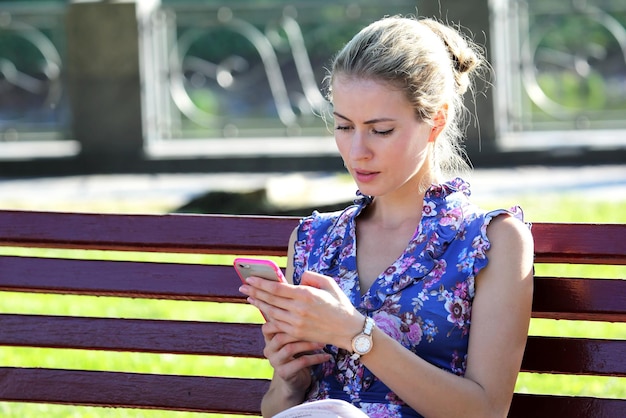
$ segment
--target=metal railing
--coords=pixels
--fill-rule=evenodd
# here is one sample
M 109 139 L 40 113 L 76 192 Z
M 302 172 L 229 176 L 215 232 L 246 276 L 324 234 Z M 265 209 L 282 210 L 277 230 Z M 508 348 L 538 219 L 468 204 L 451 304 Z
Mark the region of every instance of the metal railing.
M 301 0 L 296 2 L 269 1 L 251 4 L 250 2 L 214 2 L 207 4 L 172 2 L 163 5 L 158 21 L 161 26 L 154 30 L 167 40 L 168 60 L 157 65 L 167 69 L 160 83 L 171 93 L 169 97 L 162 97 L 165 107 L 175 110 L 157 137 L 163 138 L 222 137 L 277 137 L 329 135 L 323 117 L 328 107 L 324 94 L 323 81 L 332 56 L 354 33 L 371 21 L 385 14 L 415 13 L 415 0 L 393 0 L 382 5 L 378 2 L 314 1 Z
M 63 79 L 64 10 L 63 5 L 47 3 L 32 5 L 15 2 L 0 4 L 0 142 L 13 142 L 26 140 L 63 139 L 70 135 L 68 127 L 69 118 L 66 91 Z
M 287 5 L 279 0 L 211 2 L 161 0 L 161 8 L 139 20 L 143 68 L 145 141 L 149 144 L 196 138 L 280 138 L 329 136 L 323 116 L 327 109 L 322 80 L 332 55 L 361 27 L 385 14 L 417 14 L 419 3 L 411 0 L 366 1 L 298 0 Z M 496 73 L 494 89 L 498 143 L 505 149 L 539 149 L 571 146 L 626 147 L 626 4 L 621 0 L 554 1 L 536 0 L 492 0 L 491 57 Z M 0 3 L 0 143 L 72 138 L 64 62 L 65 32 L 64 21 L 66 4 L 59 2 L 11 2 Z
M 496 120 L 499 124 L 500 140 L 505 147 L 535 149 L 575 146 L 596 147 L 625 147 L 626 141 L 626 3 L 619 1 L 580 0 L 549 2 L 542 0 L 498 0 L 493 2 L 494 15 L 493 19 L 498 101 Z

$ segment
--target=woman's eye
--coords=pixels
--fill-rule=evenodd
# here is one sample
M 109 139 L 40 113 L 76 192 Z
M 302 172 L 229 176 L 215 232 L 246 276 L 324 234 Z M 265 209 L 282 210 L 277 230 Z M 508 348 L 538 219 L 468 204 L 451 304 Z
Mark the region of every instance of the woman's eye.
M 337 126 L 336 125 L 335 130 L 342 131 L 346 131 L 350 129 L 350 127 L 348 126 Z
M 390 135 L 394 130 L 393 127 L 392 129 L 384 130 L 378 130 L 374 129 L 373 132 L 374 134 L 384 136 Z

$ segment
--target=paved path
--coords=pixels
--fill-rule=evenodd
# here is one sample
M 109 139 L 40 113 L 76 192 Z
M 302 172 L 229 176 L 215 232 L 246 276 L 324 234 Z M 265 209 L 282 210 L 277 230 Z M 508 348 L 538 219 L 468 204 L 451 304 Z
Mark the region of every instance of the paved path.
M 355 188 L 350 178 L 322 173 L 271 174 L 184 174 L 102 175 L 19 179 L 0 178 L 0 208 L 35 210 L 163 213 L 176 209 L 193 198 L 211 191 L 248 191 L 263 188 L 267 189 L 270 200 L 276 204 L 300 206 L 304 203 L 325 204 L 351 200 L 354 195 Z M 527 167 L 510 169 L 476 170 L 469 179 L 472 186 L 473 196 L 479 199 L 488 199 L 497 196 L 531 195 L 542 196 L 555 193 L 575 194 L 589 198 L 600 197 L 626 201 L 626 169 L 626 165 L 571 167 Z

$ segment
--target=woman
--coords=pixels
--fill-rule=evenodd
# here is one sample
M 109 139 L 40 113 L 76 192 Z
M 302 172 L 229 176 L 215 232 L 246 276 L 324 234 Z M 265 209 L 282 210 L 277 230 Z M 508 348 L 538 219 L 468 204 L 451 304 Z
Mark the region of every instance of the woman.
M 375 21 L 356 35 L 335 57 L 328 79 L 338 149 L 359 190 L 355 204 L 338 213 L 323 214 L 315 212 L 303 220 L 291 236 L 286 278 L 293 284 L 280 284 L 253 277 L 240 289 L 269 319 L 262 327 L 266 343 L 264 353 L 274 368 L 274 377 L 262 404 L 263 416 L 271 416 L 297 404 L 327 398 L 345 400 L 372 417 L 416 417 L 507 416 L 526 341 L 532 298 L 532 238 L 518 208 L 487 212 L 469 203 L 469 185 L 459 178 L 444 181 L 446 174 L 459 168 L 463 161 L 458 144 L 462 97 L 481 62 L 477 54 L 456 30 L 432 20 L 395 17 Z

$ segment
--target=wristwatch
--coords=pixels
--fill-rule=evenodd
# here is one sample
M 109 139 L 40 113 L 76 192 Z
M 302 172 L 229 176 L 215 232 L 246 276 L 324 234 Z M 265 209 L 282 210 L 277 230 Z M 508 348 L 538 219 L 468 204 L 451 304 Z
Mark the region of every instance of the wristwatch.
M 364 325 L 363 330 L 352 339 L 352 347 L 353 353 L 351 357 L 354 360 L 358 359 L 359 357 L 368 353 L 373 347 L 372 331 L 375 324 L 374 320 L 370 317 L 366 317 Z

